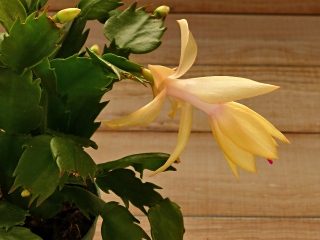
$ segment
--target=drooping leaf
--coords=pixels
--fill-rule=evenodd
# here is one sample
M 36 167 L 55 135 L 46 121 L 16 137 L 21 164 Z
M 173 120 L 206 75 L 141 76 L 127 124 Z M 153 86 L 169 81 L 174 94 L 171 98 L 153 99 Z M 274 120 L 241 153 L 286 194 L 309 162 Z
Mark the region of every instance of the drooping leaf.
M 91 59 L 84 57 L 77 57 L 77 54 L 67 59 L 55 59 L 51 61 L 51 67 L 55 69 L 57 79 L 58 93 L 64 96 L 68 96 L 68 102 L 78 97 L 95 97 L 103 95 L 107 90 L 107 88 L 112 82 L 113 77 L 107 73 L 105 69 L 98 65 L 93 63 Z
M 27 16 L 26 12 L 23 6 L 19 0 L 1 0 L 0 3 L 0 23 L 3 25 L 8 33 L 10 29 L 13 24 L 16 20 L 17 18 L 21 18 L 19 19 L 24 22 Z
M 90 50 L 91 49 L 87 49 L 87 51 L 90 56 L 95 63 L 99 64 L 103 67 L 107 69 L 107 70 L 115 73 L 119 81 L 123 79 L 129 79 L 143 83 L 144 82 L 146 82 L 142 76 L 138 72 L 134 71 L 133 70 L 134 74 L 130 72 L 120 68 L 112 63 L 105 60 L 106 59 L 101 58 Z M 116 60 L 116 63 L 120 65 L 121 67 L 131 69 L 129 68 L 134 68 L 136 71 L 136 66 L 134 66 L 135 64 L 123 58 L 123 62 L 119 59 Z M 117 58 L 109 55 L 105 58 L 109 59 L 114 60 Z M 123 63 L 127 63 L 129 65 L 126 67 Z M 140 71 L 141 67 L 140 68 L 138 71 Z M 114 56 L 116 55 L 111 54 Z M 120 58 L 122 57 L 117 57 Z
M 101 22 L 105 22 L 109 17 L 109 12 L 114 10 L 123 5 L 122 1 L 116 0 L 107 0 L 109 1 L 101 0 L 80 0 L 80 1 L 77 7 L 81 9 L 83 11 L 79 14 L 86 15 L 87 13 L 87 19 L 89 20 L 93 20 L 97 19 L 101 21 Z
M 85 182 L 87 177 L 91 177 L 92 182 L 94 177 L 97 170 L 97 166 L 90 156 L 84 151 L 82 147 L 78 145 L 73 141 L 71 139 L 59 137 L 54 137 L 50 144 L 52 153 L 55 159 L 60 170 L 61 175 L 67 172 L 68 174 L 71 173 L 82 178 Z
M 50 67 L 50 63 L 48 59 L 46 58 L 39 64 L 32 69 L 35 75 L 39 78 L 40 78 L 41 82 L 42 89 L 43 89 L 50 94 L 57 94 L 57 83 L 55 71 Z
M 90 214 L 97 216 L 101 214 L 105 203 L 101 198 L 87 190 L 83 188 L 75 186 L 65 186 L 61 191 L 61 193 L 64 197 L 69 203 L 75 203 L 78 208 L 84 213 L 87 218 L 90 218 Z
M 159 47 L 161 43 L 161 38 L 166 28 L 163 27 L 163 19 L 157 19 L 151 16 L 151 14 L 145 12 L 145 7 L 140 8 L 136 10 L 136 2 L 127 9 L 120 14 L 112 17 L 107 20 L 104 26 L 104 34 L 110 42 L 115 41 L 116 46 L 120 49 L 125 49 L 130 50 L 131 53 L 140 54 L 147 53 L 152 51 Z
M 148 210 L 148 217 L 151 227 L 151 231 L 153 240 L 182 240 L 184 232 L 185 232 L 184 228 L 183 217 L 179 206 L 173 202 L 170 201 L 170 199 L 166 198 L 158 204 Z
M 96 182 L 100 189 L 107 193 L 111 190 L 122 199 L 127 208 L 129 207 L 129 201 L 147 215 L 147 212 L 144 207 L 145 206 L 150 207 L 154 206 L 158 203 L 163 199 L 161 195 L 153 189 L 161 189 L 161 188 L 149 182 L 143 183 L 140 179 L 135 177 L 135 173 L 131 170 L 127 169 L 117 169 L 110 172 L 103 177 L 96 178 Z
M 150 238 L 137 223 L 139 222 L 125 207 L 121 206 L 116 202 L 110 202 L 105 204 L 103 209 L 102 216 L 103 220 L 101 228 L 101 233 L 104 240 L 139 240 L 144 239 L 151 240 Z
M 97 177 L 101 177 L 106 175 L 109 171 L 121 168 L 126 168 L 132 166 L 135 170 L 136 171 L 140 173 L 140 178 L 144 177 L 143 176 L 143 172 L 145 169 L 153 171 L 157 170 L 160 167 L 165 163 L 170 156 L 169 154 L 161 153 L 142 153 L 140 154 L 130 155 L 125 157 L 118 160 L 108 162 L 100 164 L 98 164 L 98 171 L 96 175 Z M 169 170 L 173 171 L 177 170 L 174 167 L 170 166 L 170 167 L 165 170 L 165 171 L 169 171 Z
M 21 75 L 14 72 L 9 69 L 4 69 L 0 68 L 0 112 L 2 113 L 0 116 L 0 128 L 4 130 L 9 134 L 14 133 L 28 133 L 40 124 L 43 113 L 43 109 L 39 105 L 41 94 L 40 81 L 38 80 L 32 81 L 32 74 L 30 70 Z
M 6 231 L 10 228 L 16 225 L 23 225 L 25 220 L 26 216 L 29 216 L 28 211 L 26 211 L 15 205 L 9 202 L 5 201 L 0 201 L 0 228 L 5 228 Z
M 13 227 L 7 231 L 4 229 L 0 229 L 0 239 L 3 240 L 42 240 L 42 238 L 41 238 L 30 231 L 30 229 L 23 227 Z
M 45 11 L 38 17 L 36 17 L 36 12 L 27 17 L 26 22 L 22 24 L 20 20 L 15 21 L 10 31 L 9 36 L 6 35 L 1 45 L 1 60 L 4 64 L 21 73 L 26 68 L 30 68 L 41 62 L 46 58 L 52 55 L 59 48 L 58 44 L 60 41 L 63 34 L 62 29 L 61 29 L 47 17 L 47 11 Z
M 20 186 L 30 191 L 31 193 L 29 205 L 38 197 L 37 206 L 39 205 L 52 194 L 60 183 L 59 174 L 59 169 L 56 162 L 55 162 L 51 152 L 50 143 L 52 141 L 52 137 L 48 135 L 40 135 L 33 138 L 26 144 L 26 148 L 20 159 L 18 164 L 13 174 L 16 178 L 14 183 L 10 191 L 11 193 Z

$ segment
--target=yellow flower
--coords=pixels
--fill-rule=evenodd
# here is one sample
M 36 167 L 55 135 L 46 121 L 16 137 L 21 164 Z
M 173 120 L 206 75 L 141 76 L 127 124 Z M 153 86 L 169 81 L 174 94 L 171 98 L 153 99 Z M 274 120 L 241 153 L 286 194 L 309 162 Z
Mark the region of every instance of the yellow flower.
M 174 117 L 177 109 L 181 109 L 180 120 L 180 124 L 176 146 L 167 162 L 154 173 L 155 174 L 165 170 L 178 158 L 184 149 L 191 131 L 193 112 L 193 106 L 197 107 L 209 116 L 213 134 L 222 150 L 233 172 L 238 176 L 236 165 L 250 172 L 256 172 L 254 155 L 261 156 L 271 161 L 278 156 L 276 147 L 278 146 L 274 138 L 276 138 L 284 142 L 289 143 L 285 136 L 264 118 L 252 110 L 243 105 L 232 101 L 261 95 L 270 92 L 278 88 L 277 86 L 260 83 L 247 79 L 243 78 L 224 76 L 215 76 L 186 79 L 178 79 L 189 70 L 195 60 L 197 52 L 197 45 L 190 31 L 186 20 L 178 20 L 181 30 L 181 49 L 180 64 L 176 70 L 161 66 L 148 65 L 154 80 L 152 84 L 154 96 L 153 101 L 140 109 L 122 118 L 104 122 L 110 129 L 116 129 L 124 127 L 147 125 L 153 121 L 160 111 L 167 95 L 172 105 L 172 111 L 169 116 Z M 143 73 L 148 76 L 148 69 Z

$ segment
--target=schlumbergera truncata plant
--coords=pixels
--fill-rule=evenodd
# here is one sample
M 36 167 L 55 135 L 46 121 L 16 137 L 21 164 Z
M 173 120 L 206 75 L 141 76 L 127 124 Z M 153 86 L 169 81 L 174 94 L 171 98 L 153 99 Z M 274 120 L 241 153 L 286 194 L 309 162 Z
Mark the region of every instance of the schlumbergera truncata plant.
M 53 16 L 49 16 L 45 0 L 0 0 L 0 21 L 5 30 L 0 35 L 0 239 L 49 239 L 92 239 L 95 230 L 94 226 L 98 216 L 102 217 L 101 233 L 104 240 L 138 240 L 142 239 L 165 240 L 183 240 L 184 230 L 182 214 L 178 205 L 160 195 L 158 186 L 141 180 L 145 169 L 156 173 L 175 169 L 170 165 L 178 160 L 185 147 L 191 131 L 194 106 L 208 115 L 214 137 L 221 148 L 232 171 L 238 176 L 237 167 L 252 172 L 256 171 L 255 156 L 263 157 L 271 164 L 278 156 L 276 138 L 289 144 L 285 136 L 263 117 L 247 107 L 234 101 L 264 94 L 273 91 L 279 87 L 237 77 L 219 76 L 185 79 L 180 79 L 194 63 L 197 53 L 197 46 L 186 20 L 179 20 L 181 35 L 181 53 L 179 66 L 173 69 L 162 66 L 149 65 L 145 67 L 128 59 L 133 54 L 146 54 L 158 48 L 165 30 L 164 21 L 169 11 L 168 7 L 160 6 L 152 13 L 145 12 L 145 7 L 137 8 L 135 3 L 124 10 L 117 9 L 124 4 L 117 0 L 81 0 L 76 7 L 62 10 Z M 124 117 L 103 121 L 111 129 L 150 124 L 159 113 L 166 98 L 170 99 L 172 110 L 169 115 L 172 119 L 180 109 L 180 124 L 176 146 L 171 154 L 159 153 L 140 153 L 97 165 L 84 148 L 99 148 L 91 138 L 101 124 L 95 120 L 108 103 L 101 100 L 104 94 L 112 90 L 114 83 L 122 80 L 135 81 L 145 85 L 149 85 L 154 98 L 149 104 Z M 85 45 L 89 32 L 85 26 L 90 20 L 97 20 L 103 24 L 106 43 L 101 54 L 98 47 Z M 150 236 L 140 227 L 139 222 L 129 211 L 129 202 L 141 210 L 148 218 L 151 228 Z M 123 205 L 114 201 L 106 202 L 101 199 L 97 188 L 107 193 L 111 191 L 123 199 Z

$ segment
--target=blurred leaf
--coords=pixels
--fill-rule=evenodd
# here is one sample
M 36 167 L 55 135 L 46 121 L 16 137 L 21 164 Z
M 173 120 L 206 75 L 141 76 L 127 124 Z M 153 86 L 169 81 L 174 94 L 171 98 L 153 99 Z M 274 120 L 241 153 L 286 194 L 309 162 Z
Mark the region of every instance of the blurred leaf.
M 184 228 L 183 217 L 179 206 L 173 202 L 169 201 L 171 200 L 167 198 L 155 206 L 149 209 L 148 214 L 149 221 L 151 225 L 151 231 L 153 240 L 182 240 L 184 232 L 185 232 Z
M 163 19 L 157 19 L 153 17 L 148 13 L 145 12 L 145 7 L 140 8 L 136 10 L 136 2 L 134 4 L 117 16 L 113 16 L 107 20 L 104 26 L 104 34 L 110 42 L 115 41 L 117 48 L 122 49 L 130 50 L 131 53 L 140 54 L 151 52 L 160 46 L 161 42 L 160 38 L 161 38 L 166 28 L 163 27 Z
M 72 101 L 74 99 L 78 97 L 94 97 L 101 96 L 107 91 L 107 87 L 112 83 L 113 77 L 107 71 L 100 66 L 96 64 L 94 64 L 92 60 L 86 57 L 77 57 L 77 54 L 67 59 L 55 59 L 51 61 L 51 67 L 55 69 L 57 79 L 58 93 L 64 96 L 68 96 L 68 101 Z
M 118 56 L 124 57 L 124 58 L 128 59 L 130 54 L 130 50 L 128 49 L 121 49 L 117 48 L 117 47 L 114 40 L 110 43 L 109 48 L 106 44 L 104 47 L 103 54 L 107 54 L 109 53 L 114 54 Z
M 64 172 L 71 173 L 75 175 L 79 175 L 85 182 L 87 177 L 90 177 L 93 182 L 97 168 L 95 163 L 90 156 L 84 151 L 82 147 L 78 145 L 73 141 L 71 139 L 59 137 L 54 137 L 50 143 L 52 153 L 55 159 L 60 170 L 60 175 L 64 174 Z
M 32 13 L 41 9 L 47 2 L 47 0 L 20 0 L 20 1 L 23 5 L 26 10 L 28 16 L 31 12 Z
M 5 37 L 1 45 L 1 60 L 4 64 L 21 73 L 26 68 L 30 68 L 38 64 L 46 58 L 52 55 L 59 48 L 58 43 L 60 42 L 62 35 L 62 30 L 53 23 L 47 16 L 47 11 L 45 11 L 38 17 L 36 17 L 36 12 L 28 16 L 25 23 L 21 23 L 20 20 L 15 21 L 10 31 L 10 35 Z
M 148 182 L 144 183 L 138 178 L 135 177 L 135 173 L 131 170 L 127 169 L 117 169 L 110 172 L 105 176 L 96 178 L 96 182 L 100 189 L 107 193 L 111 190 L 122 199 L 127 208 L 129 207 L 129 201 L 135 206 L 140 209 L 143 213 L 147 214 L 147 212 L 143 206 L 151 207 L 155 205 L 163 199 L 159 193 L 153 189 L 161 189 L 161 187 Z
M 50 147 L 50 142 L 52 141 L 52 137 L 48 135 L 40 135 L 33 138 L 25 144 L 26 148 L 20 159 L 18 164 L 13 174 L 16 178 L 14 183 L 10 191 L 11 193 L 20 186 L 30 191 L 31 193 L 29 204 L 30 206 L 37 197 L 37 206 L 38 206 L 53 193 L 59 184 L 60 181 L 59 176 L 59 169 L 52 155 Z
M 47 92 L 51 94 L 57 94 L 57 83 L 55 71 L 54 69 L 50 67 L 50 63 L 48 59 L 46 58 L 39 64 L 32 69 L 34 73 L 41 81 L 41 87 Z
M 4 130 L 9 134 L 14 133 L 28 133 L 40 124 L 43 114 L 43 109 L 39 105 L 41 95 L 40 82 L 39 80 L 32 81 L 32 73 L 30 70 L 21 75 L 14 72 L 9 69 L 4 69 L 0 68 L 0 112 L 2 113 L 0 116 L 0 128 Z
M 116 202 L 110 202 L 105 204 L 103 209 L 102 216 L 103 220 L 101 228 L 101 233 L 104 240 L 139 240 L 144 239 L 151 240 L 150 238 L 139 225 L 135 224 L 139 222 L 127 209 L 120 205 Z
M 26 211 L 15 205 L 9 202 L 5 201 L 0 201 L 0 228 L 4 228 L 7 230 L 12 227 L 16 225 L 23 225 L 25 220 L 26 216 L 29 216 L 28 211 Z
M 21 21 L 24 22 L 27 17 L 26 11 L 25 10 L 23 6 L 19 0 L 0 0 L 0 21 L 3 26 L 6 30 L 8 32 L 13 24 L 16 20 L 18 16 Z
M 132 166 L 135 170 L 136 171 L 140 173 L 140 178 L 144 177 L 143 176 L 143 172 L 145 169 L 149 170 L 154 171 L 161 167 L 167 160 L 170 156 L 169 154 L 161 153 L 142 153 L 140 154 L 130 155 L 125 157 L 118 160 L 108 162 L 100 164 L 98 164 L 98 171 L 96 175 L 97 177 L 101 177 L 106 175 L 109 171 L 121 168 L 126 168 Z M 165 170 L 165 171 L 169 171 L 169 170 L 173 171 L 177 170 L 174 167 L 170 166 L 170 167 Z
M 81 9 L 82 10 L 81 15 L 86 15 L 88 20 L 93 20 L 97 19 L 101 21 L 105 21 L 109 16 L 109 12 L 118 8 L 118 7 L 123 5 L 122 1 L 116 0 L 107 0 L 109 1 L 103 0 L 80 0 L 80 1 L 77 7 Z
M 30 229 L 22 227 L 13 227 L 7 231 L 4 229 L 0 229 L 0 239 L 3 240 L 41 240 L 43 239 L 34 234 L 30 231 Z
M 106 203 L 102 200 L 98 196 L 83 188 L 75 186 L 65 186 L 61 191 L 61 192 L 65 199 L 66 200 L 70 203 L 75 203 L 78 208 L 84 213 L 87 218 L 90 218 L 89 212 L 90 213 L 95 216 L 96 216 L 100 215 L 102 211 L 105 204 Z

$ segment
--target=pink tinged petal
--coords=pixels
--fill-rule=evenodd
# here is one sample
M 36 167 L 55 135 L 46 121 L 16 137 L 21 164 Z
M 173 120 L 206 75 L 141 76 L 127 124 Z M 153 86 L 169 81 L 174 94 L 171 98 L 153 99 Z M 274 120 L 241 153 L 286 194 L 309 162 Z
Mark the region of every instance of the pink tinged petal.
M 174 78 L 178 78 L 185 74 L 190 68 L 193 64 L 196 58 L 197 52 L 197 45 L 194 39 L 192 34 L 189 30 L 187 21 L 184 19 L 180 20 L 177 20 L 180 26 L 181 34 L 181 51 L 179 67 L 178 68 L 174 74 L 169 77 Z
M 152 99 L 154 100 L 140 109 L 128 115 L 114 120 L 102 122 L 107 126 L 112 129 L 117 129 L 125 127 L 142 126 L 147 125 L 153 121 L 156 118 L 160 111 L 162 107 L 165 100 L 166 94 L 166 90 L 164 90 L 158 94 L 156 98 Z
M 265 84 L 254 81 L 248 79 L 236 77 L 222 76 L 213 76 L 209 77 L 205 77 L 188 79 L 180 80 L 174 80 L 169 83 L 172 87 L 179 89 L 182 91 L 187 92 L 197 97 L 206 103 L 215 104 L 238 100 L 252 97 L 268 93 L 275 90 L 280 87 L 272 85 Z
M 154 172 L 151 176 L 163 171 L 173 164 L 179 157 L 182 152 L 186 146 L 189 137 L 191 132 L 192 125 L 193 111 L 193 107 L 189 103 L 183 102 L 181 104 L 181 110 L 180 123 L 177 142 L 174 150 L 165 164 Z
M 168 76 L 172 75 L 174 72 L 174 70 L 163 66 L 149 65 L 148 66 L 153 76 L 155 87 L 158 88 L 167 80 Z
M 252 172 L 256 172 L 256 163 L 254 157 L 254 155 L 240 148 L 231 141 L 220 129 L 218 124 L 216 120 L 211 118 L 210 125 L 211 123 L 211 128 L 214 136 L 216 140 L 223 152 L 226 157 L 228 162 L 231 167 L 232 171 L 237 175 L 237 173 L 236 173 L 233 165 L 229 163 L 230 161 L 234 164 L 242 168 L 247 171 Z
M 232 142 L 242 149 L 255 155 L 260 156 L 266 158 L 278 158 L 277 150 L 271 135 L 263 125 L 249 112 L 234 106 L 233 102 L 222 104 L 221 108 L 211 117 L 215 118 L 221 130 L 225 136 L 229 138 Z
M 259 122 L 272 136 L 280 140 L 281 141 L 289 144 L 290 143 L 288 139 L 277 129 L 267 120 L 263 117 L 251 109 L 239 103 L 233 102 L 229 104 L 236 108 L 237 108 L 241 109 L 249 114 Z M 278 146 L 278 145 L 275 141 L 275 145 Z

